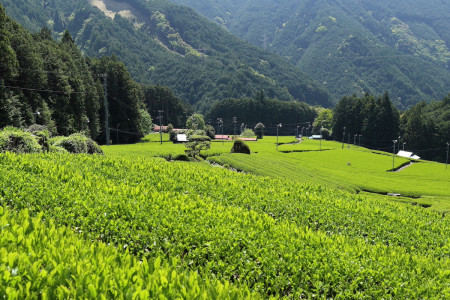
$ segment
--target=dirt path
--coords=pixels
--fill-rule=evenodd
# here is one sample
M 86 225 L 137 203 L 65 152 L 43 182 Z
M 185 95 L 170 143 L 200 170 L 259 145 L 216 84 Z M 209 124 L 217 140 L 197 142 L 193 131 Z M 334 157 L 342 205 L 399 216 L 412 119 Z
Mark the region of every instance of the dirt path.
M 413 164 L 415 163 L 411 162 L 409 164 L 402 167 L 395 171 L 395 172 L 399 172 L 409 167 Z

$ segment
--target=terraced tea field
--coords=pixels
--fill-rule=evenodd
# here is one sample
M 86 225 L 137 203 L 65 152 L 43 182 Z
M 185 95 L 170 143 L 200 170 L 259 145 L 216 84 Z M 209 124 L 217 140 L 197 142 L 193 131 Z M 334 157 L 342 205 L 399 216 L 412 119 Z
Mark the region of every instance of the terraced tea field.
M 231 299 L 280 297 L 295 298 L 332 298 L 349 299 L 372 298 L 450 298 L 450 250 L 449 239 L 450 219 L 432 209 L 386 200 L 382 196 L 372 197 L 361 193 L 364 175 L 372 181 L 367 188 L 380 188 L 388 184 L 394 192 L 405 179 L 396 175 L 430 178 L 428 183 L 411 192 L 445 199 L 446 176 L 440 181 L 441 189 L 432 181 L 442 164 L 418 164 L 398 173 L 385 172 L 392 164 L 392 157 L 372 153 L 362 150 L 343 150 L 331 142 L 327 147 L 335 150 L 286 153 L 276 151 L 275 138 L 271 137 L 250 144 L 252 155 L 230 155 L 231 142 L 213 143 L 210 153 L 217 155 L 209 158 L 246 171 L 242 173 L 210 165 L 206 162 L 194 163 L 174 161 L 152 157 L 183 154 L 183 145 L 150 143 L 104 147 L 106 156 L 58 154 L 19 155 L 8 153 L 0 153 L 0 296 L 7 295 L 11 298 L 138 298 Z M 314 151 L 316 140 L 303 143 Z M 396 158 L 396 167 L 405 162 Z M 289 143 L 293 138 L 283 138 L 283 142 Z M 383 176 L 393 176 L 383 181 Z

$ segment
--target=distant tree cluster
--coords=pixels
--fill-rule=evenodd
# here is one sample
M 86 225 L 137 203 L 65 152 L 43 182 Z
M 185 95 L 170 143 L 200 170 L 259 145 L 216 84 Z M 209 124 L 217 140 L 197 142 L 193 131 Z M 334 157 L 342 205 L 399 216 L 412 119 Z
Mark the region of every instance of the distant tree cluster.
M 264 125 L 267 127 L 271 126 L 273 127 L 280 122 L 294 124 L 312 121 L 317 115 L 317 110 L 305 103 L 294 101 L 281 101 L 265 97 L 263 93 L 259 92 L 255 98 L 227 99 L 214 103 L 210 111 L 206 114 L 205 119 L 215 123 L 217 118 L 221 118 L 225 123 L 232 124 L 233 117 L 237 117 L 237 122 L 252 129 L 259 123 L 264 122 L 256 130 L 259 136 L 263 134 Z M 224 130 L 225 133 L 230 134 L 234 133 L 234 126 L 227 126 Z M 269 135 L 271 133 L 268 128 L 265 130 Z M 243 132 L 245 128 L 241 128 Z
M 405 143 L 405 149 L 414 150 L 421 158 L 445 162 L 446 156 L 445 150 L 447 142 L 450 142 L 450 93 L 441 101 L 435 101 L 428 104 L 422 102 L 412 107 L 401 116 L 400 121 L 400 129 L 401 143 Z
M 379 148 L 384 148 L 392 145 L 392 141 L 398 137 L 399 131 L 400 116 L 399 112 L 395 107 L 389 97 L 388 93 L 384 93 L 383 95 L 376 98 L 372 95 L 368 94 L 362 97 L 358 97 L 355 95 L 348 97 L 343 97 L 339 102 L 334 109 L 333 118 L 333 126 L 332 135 L 335 140 L 354 141 L 355 135 L 362 135 L 361 139 L 361 143 L 368 147 Z
M 396 140 L 397 149 L 403 149 L 411 151 L 426 159 L 441 161 L 445 161 L 446 143 L 450 141 L 450 93 L 441 101 L 435 101 L 427 104 L 423 101 L 401 114 L 393 105 L 387 93 L 376 98 L 368 94 L 363 97 L 351 96 L 342 98 L 333 110 L 333 126 L 332 135 L 335 140 L 353 143 L 356 137 L 365 147 L 389 151 L 393 151 L 393 141 Z

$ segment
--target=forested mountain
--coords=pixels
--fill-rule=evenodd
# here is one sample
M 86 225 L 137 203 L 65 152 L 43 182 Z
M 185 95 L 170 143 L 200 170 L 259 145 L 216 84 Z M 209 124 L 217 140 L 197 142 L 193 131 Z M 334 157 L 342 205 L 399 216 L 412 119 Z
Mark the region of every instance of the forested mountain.
M 26 128 L 33 124 L 44 125 L 52 135 L 69 135 L 73 133 L 83 131 L 92 138 L 102 143 L 106 142 L 104 94 L 106 88 L 108 99 L 108 126 L 112 132 L 110 139 L 115 143 L 128 143 L 137 141 L 151 130 L 152 121 L 149 113 L 159 109 L 165 110 L 164 121 L 179 126 L 186 122 L 186 115 L 192 110 L 166 87 L 145 85 L 140 85 L 132 79 L 124 64 L 113 56 L 105 56 L 100 59 L 83 56 L 68 31 L 65 31 L 60 41 L 56 41 L 52 38 L 50 30 L 44 28 L 33 35 L 7 16 L 0 4 L 0 128 L 11 126 Z
M 64 0 L 1 0 L 8 13 L 26 27 L 35 31 L 46 25 L 56 35 L 61 35 L 67 27 L 82 52 L 89 56 L 116 55 L 119 60 L 124 62 L 134 79 L 141 83 L 168 86 L 174 91 L 176 95 L 194 105 L 197 110 L 206 111 L 215 101 L 225 98 L 253 97 L 262 89 L 268 97 L 284 100 L 298 100 L 329 107 L 331 103 L 330 97 L 322 85 L 316 82 L 280 57 L 256 47 L 233 36 L 220 26 L 201 16 L 192 9 L 175 5 L 164 0 L 155 1 L 135 0 L 82 0 L 78 1 Z
M 254 44 L 279 54 L 324 85 L 336 99 L 355 93 L 362 96 L 364 92 L 380 94 L 387 90 L 397 107 L 403 109 L 421 101 L 441 99 L 450 91 L 450 2 L 445 0 L 399 0 L 395 1 L 385 0 L 241 0 L 171 0 L 172 2 L 189 6 L 227 28 L 234 34 L 249 41 Z

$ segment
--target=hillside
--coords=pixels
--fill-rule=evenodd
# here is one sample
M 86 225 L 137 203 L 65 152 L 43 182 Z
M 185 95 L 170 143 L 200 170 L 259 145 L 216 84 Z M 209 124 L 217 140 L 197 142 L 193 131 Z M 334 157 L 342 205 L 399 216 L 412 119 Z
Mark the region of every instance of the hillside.
M 193 163 L 151 158 L 147 150 L 159 153 L 175 147 L 183 154 L 184 145 L 168 143 L 149 143 L 138 145 L 108 146 L 104 156 L 57 154 L 20 155 L 12 153 L 0 153 L 0 227 L 2 231 L 0 238 L 0 297 L 13 295 L 17 298 L 78 298 L 201 299 L 336 299 L 386 298 L 405 299 L 445 299 L 449 298 L 448 279 L 449 262 L 448 232 L 450 223 L 445 214 L 415 205 L 400 203 L 367 195 L 355 195 L 326 185 L 327 178 L 339 186 L 346 185 L 347 174 L 359 179 L 358 186 L 366 179 L 366 188 L 384 186 L 390 190 L 407 189 L 407 184 L 436 195 L 448 195 L 443 164 L 418 164 L 415 174 L 421 174 L 415 183 L 400 173 L 385 174 L 391 163 L 390 157 L 346 149 L 285 154 L 275 151 L 274 137 L 250 144 L 259 154 L 225 154 L 218 158 L 243 160 L 247 173 L 241 173 L 203 163 Z M 287 179 L 286 174 L 274 175 L 271 169 L 297 175 Z M 256 165 L 251 162 L 261 162 L 261 154 L 271 159 L 267 163 Z M 225 150 L 222 143 L 215 143 L 213 150 Z M 256 176 L 257 171 L 272 173 L 267 176 Z M 436 202 L 448 203 L 448 199 L 436 197 Z M 351 168 L 345 163 L 353 156 Z M 312 184 L 317 178 L 323 185 Z
M 299 1 L 285 0 L 244 1 L 192 0 L 171 0 L 172 2 L 189 6 L 228 29 L 234 34 L 254 44 L 279 54 L 316 80 L 324 84 L 335 99 L 354 93 L 361 95 L 364 90 L 376 95 L 388 90 L 398 108 L 403 109 L 423 100 L 428 101 L 442 98 L 450 91 L 450 5 L 448 1 L 432 0 L 425 3 L 419 0 L 409 1 L 355 1 L 303 0 Z
M 126 65 L 134 79 L 141 83 L 166 85 L 173 89 L 178 96 L 192 104 L 200 111 L 206 111 L 215 101 L 229 97 L 253 97 L 259 90 L 264 90 L 267 96 L 284 100 L 298 100 L 313 104 L 327 106 L 331 104 L 330 96 L 322 86 L 279 57 L 241 40 L 235 37 L 222 28 L 188 8 L 174 5 L 166 1 L 153 1 L 133 0 L 121 1 L 109 0 L 105 1 L 87 0 L 78 1 L 60 0 L 45 1 L 43 6 L 39 0 L 25 1 L 1 0 L 9 15 L 31 30 L 37 30 L 44 26 L 49 27 L 56 35 L 60 35 L 67 27 L 82 52 L 90 56 L 114 55 Z

